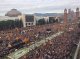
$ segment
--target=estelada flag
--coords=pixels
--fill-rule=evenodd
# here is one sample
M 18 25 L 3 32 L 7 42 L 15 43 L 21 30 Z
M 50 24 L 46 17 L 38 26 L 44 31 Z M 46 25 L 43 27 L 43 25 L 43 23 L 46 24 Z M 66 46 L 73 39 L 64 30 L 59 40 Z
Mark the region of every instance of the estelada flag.
M 24 41 L 25 43 L 29 42 L 29 38 L 26 38 L 25 36 Z

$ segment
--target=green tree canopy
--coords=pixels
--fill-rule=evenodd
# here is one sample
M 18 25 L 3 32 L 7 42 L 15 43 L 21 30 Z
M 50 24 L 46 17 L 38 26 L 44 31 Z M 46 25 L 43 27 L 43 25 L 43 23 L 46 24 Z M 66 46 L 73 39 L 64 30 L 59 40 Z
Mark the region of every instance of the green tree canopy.
M 44 17 L 43 19 L 39 19 L 38 21 L 38 25 L 43 25 L 47 22 L 45 22 Z
M 12 29 L 17 27 L 21 28 L 23 25 L 22 26 L 22 21 L 20 20 L 14 20 L 16 21 L 12 20 L 8 20 L 6 21 L 0 21 L 0 30 Z

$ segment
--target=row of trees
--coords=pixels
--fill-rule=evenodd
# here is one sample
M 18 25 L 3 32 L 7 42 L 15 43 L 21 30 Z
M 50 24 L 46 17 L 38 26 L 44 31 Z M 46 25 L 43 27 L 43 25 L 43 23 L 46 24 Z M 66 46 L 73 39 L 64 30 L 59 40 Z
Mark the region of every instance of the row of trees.
M 23 26 L 22 21 L 20 20 L 14 20 L 16 21 L 12 20 L 9 20 L 5 21 L 0 21 L 0 30 L 12 29 L 17 27 L 20 28 Z
M 45 21 L 44 17 L 43 19 L 41 19 L 36 22 L 38 24 L 36 25 L 41 25 L 54 23 L 58 22 L 58 19 L 54 20 L 56 19 L 49 19 L 49 21 Z
M 14 22 L 14 20 L 0 21 L 0 30 L 12 29 L 18 27 L 19 28 L 23 27 L 23 24 L 21 20 L 17 20 L 17 18 Z M 41 19 L 36 22 L 38 26 L 39 25 L 43 25 L 46 24 L 55 23 L 59 21 L 54 19 L 55 18 L 50 18 L 49 21 L 45 21 L 44 17 L 43 19 Z

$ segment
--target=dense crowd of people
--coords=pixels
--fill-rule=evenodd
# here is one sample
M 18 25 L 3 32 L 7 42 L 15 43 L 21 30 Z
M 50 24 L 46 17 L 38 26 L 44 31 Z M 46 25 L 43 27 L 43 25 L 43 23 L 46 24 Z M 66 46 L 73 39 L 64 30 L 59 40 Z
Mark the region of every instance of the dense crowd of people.
M 80 37 L 78 35 L 76 31 L 68 31 L 63 34 L 55 38 L 50 41 L 49 41 L 37 48 L 34 49 L 36 50 L 32 50 L 29 54 L 25 55 L 19 59 L 71 59 L 72 57 L 72 53 L 71 55 L 73 48 L 77 46 L 76 44 L 78 43 Z
M 11 45 L 9 45 L 15 41 L 21 40 L 26 43 L 24 46 L 25 47 L 27 47 L 27 44 L 33 42 L 40 40 L 45 37 L 49 37 L 48 36 L 53 34 L 57 32 L 58 32 L 58 28 L 59 30 L 63 30 L 63 28 L 62 23 L 61 25 L 59 24 L 47 24 L 43 25 L 35 26 L 23 28 L 17 28 L 10 30 L 4 31 L 0 31 L 0 51 L 5 54 L 4 50 L 5 51 L 8 53 L 8 54 L 14 51 L 15 49 L 16 48 L 12 48 L 11 50 L 6 49 L 9 47 L 11 47 Z M 77 30 L 75 31 L 67 32 L 55 38 L 48 42 L 45 43 L 47 44 L 44 44 L 34 50 L 33 50 L 26 56 L 24 56 L 20 59 L 66 59 L 70 58 L 70 54 L 72 49 L 75 45 L 76 44 L 78 43 L 79 37 L 76 32 L 77 32 Z
M 56 31 L 57 27 L 56 26 L 58 25 L 52 24 L 45 24 L 47 25 L 42 25 L 29 27 L 23 28 L 16 28 L 11 30 L 1 31 L 0 32 L 0 51 L 3 51 L 7 50 L 8 47 L 12 47 L 11 46 L 10 44 L 14 42 L 16 40 L 17 40 L 21 39 L 23 42 L 28 43 L 33 42 L 37 40 L 41 40 L 43 38 L 53 34 L 54 33 L 58 31 Z M 13 48 L 11 51 L 10 50 L 6 52 L 12 53 L 10 52 L 13 51 L 12 52 L 16 49 Z M 50 33 L 48 33 L 48 30 L 52 32 Z M 25 46 L 26 46 L 26 45 L 25 44 Z M 5 47 L 5 50 L 4 49 Z M 5 52 L 4 53 L 5 55 Z

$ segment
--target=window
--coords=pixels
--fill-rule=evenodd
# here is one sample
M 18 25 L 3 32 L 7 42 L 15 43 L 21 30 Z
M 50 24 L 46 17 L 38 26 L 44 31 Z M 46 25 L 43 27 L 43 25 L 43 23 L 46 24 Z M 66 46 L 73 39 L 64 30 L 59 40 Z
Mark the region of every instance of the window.
M 27 24 L 30 25 L 30 23 Z

